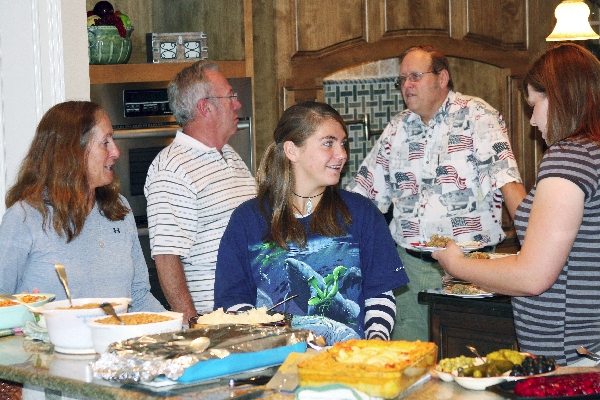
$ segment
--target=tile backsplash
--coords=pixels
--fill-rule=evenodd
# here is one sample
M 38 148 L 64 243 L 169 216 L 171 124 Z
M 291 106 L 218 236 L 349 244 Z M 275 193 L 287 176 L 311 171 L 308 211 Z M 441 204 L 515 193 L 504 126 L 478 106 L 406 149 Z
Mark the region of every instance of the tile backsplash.
M 360 165 L 379 137 L 381 133 L 393 116 L 405 108 L 400 90 L 395 88 L 396 75 L 391 77 L 382 77 L 353 79 L 344 77 L 344 79 L 330 78 L 323 81 L 325 101 L 337 110 L 346 121 L 361 120 L 368 114 L 370 125 L 369 139 L 365 138 L 364 127 L 363 123 L 348 124 L 350 152 L 348 159 L 347 166 L 342 174 L 340 185 L 343 188 L 353 179 Z

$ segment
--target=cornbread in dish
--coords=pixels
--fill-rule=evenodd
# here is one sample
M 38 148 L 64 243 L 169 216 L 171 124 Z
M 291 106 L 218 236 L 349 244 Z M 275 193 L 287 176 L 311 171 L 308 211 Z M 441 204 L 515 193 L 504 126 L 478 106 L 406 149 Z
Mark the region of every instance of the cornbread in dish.
M 363 340 L 351 340 L 337 343 L 328 350 L 298 364 L 298 375 L 301 386 L 317 386 L 336 383 L 348 385 L 369 395 L 388 399 L 396 397 L 425 374 L 435 365 L 437 356 L 437 347 L 434 343 L 426 342 Z

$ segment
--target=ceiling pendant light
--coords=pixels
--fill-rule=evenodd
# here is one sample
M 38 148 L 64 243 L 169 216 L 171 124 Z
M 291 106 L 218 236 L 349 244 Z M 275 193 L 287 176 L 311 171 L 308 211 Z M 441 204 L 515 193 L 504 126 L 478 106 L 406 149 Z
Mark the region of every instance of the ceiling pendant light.
M 555 16 L 557 20 L 555 28 L 552 32 L 546 39 L 548 41 L 558 41 L 579 40 L 598 39 L 600 37 L 591 27 L 588 19 L 590 14 L 590 10 L 587 4 L 582 0 L 563 0 L 555 10 Z

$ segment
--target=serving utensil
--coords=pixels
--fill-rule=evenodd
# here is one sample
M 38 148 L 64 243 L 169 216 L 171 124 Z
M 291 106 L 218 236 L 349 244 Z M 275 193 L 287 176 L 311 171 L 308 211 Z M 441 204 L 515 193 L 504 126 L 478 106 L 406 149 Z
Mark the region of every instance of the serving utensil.
M 582 355 L 592 359 L 596 361 L 596 365 L 597 367 L 600 363 L 600 355 L 597 354 L 588 350 L 582 346 L 580 346 L 576 348 L 577 354 Z
M 17 297 L 8 293 L 4 292 L 0 292 L 0 298 L 3 298 L 9 300 L 14 301 L 24 306 L 30 310 L 32 312 L 40 314 L 41 312 L 37 308 L 33 307 L 26 303 L 22 301 Z
M 72 302 L 70 291 L 68 286 L 68 282 L 66 273 L 65 268 L 62 264 L 55 264 L 55 269 L 64 287 L 69 301 L 70 307 L 73 307 Z
M 174 355 L 173 355 L 168 358 L 176 358 L 182 355 L 192 353 L 201 352 L 205 350 L 209 347 L 210 343 L 210 339 L 206 337 L 197 337 L 190 342 L 185 348 Z
M 477 349 L 472 346 L 467 345 L 466 348 L 472 352 L 476 357 L 483 361 L 483 357 L 481 357 L 477 350 Z
M 297 297 L 298 297 L 298 294 L 295 294 L 277 303 L 268 309 L 267 308 L 267 312 L 273 310 L 280 305 L 288 301 Z
M 103 302 L 105 303 L 100 303 L 99 306 L 106 314 L 113 316 L 119 321 L 120 325 L 124 325 L 124 323 L 117 314 L 115 310 L 112 305 L 108 302 Z
M 248 384 L 251 385 L 264 385 L 268 383 L 272 378 L 272 376 L 256 375 L 258 376 L 253 376 L 249 378 L 234 379 L 234 378 L 230 379 L 228 384 L 231 387 L 239 386 Z

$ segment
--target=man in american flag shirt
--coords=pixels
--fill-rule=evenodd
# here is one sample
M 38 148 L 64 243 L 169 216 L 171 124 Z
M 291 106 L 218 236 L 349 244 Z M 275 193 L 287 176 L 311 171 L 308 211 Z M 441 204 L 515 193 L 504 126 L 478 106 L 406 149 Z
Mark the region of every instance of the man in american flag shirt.
M 502 227 L 502 200 L 512 216 L 526 194 L 510 144 L 504 120 L 498 111 L 479 98 L 464 95 L 454 91 L 447 58 L 437 50 L 428 46 L 410 48 L 402 55 L 399 82 L 407 109 L 394 116 L 362 164 L 354 180 L 347 188 L 370 198 L 384 214 L 393 204 L 393 218 L 389 226 L 410 282 L 396 294 L 397 314 L 392 339 L 416 340 L 427 341 L 429 337 L 427 306 L 418 304 L 417 297 L 419 291 L 441 287 L 444 270 L 428 253 L 421 252 L 410 244 L 427 242 L 434 234 L 453 238 L 456 242 L 477 241 L 491 250 L 506 237 Z

